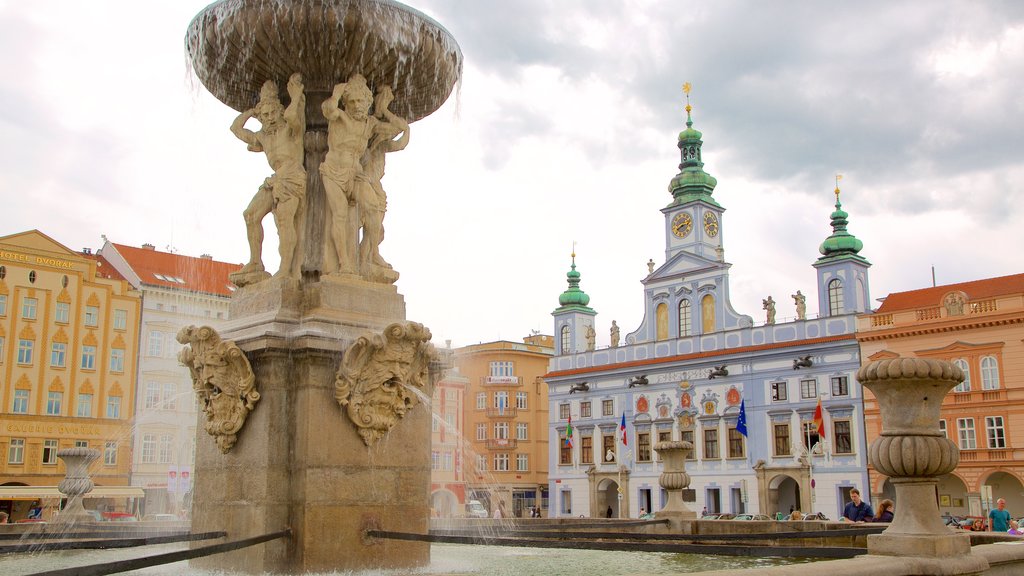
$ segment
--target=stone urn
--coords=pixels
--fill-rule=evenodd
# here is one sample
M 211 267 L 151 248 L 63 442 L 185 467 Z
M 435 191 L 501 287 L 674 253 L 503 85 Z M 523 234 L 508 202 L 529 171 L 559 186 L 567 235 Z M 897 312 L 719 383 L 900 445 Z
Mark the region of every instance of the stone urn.
M 868 536 L 868 553 L 887 555 L 944 557 L 957 556 L 970 553 L 970 535 L 952 533 L 941 520 L 936 494 L 938 477 L 953 471 L 959 462 L 959 448 L 941 432 L 939 425 L 941 404 L 947 393 L 965 379 L 962 370 L 949 362 L 916 358 L 898 358 L 875 361 L 861 367 L 857 374 L 858 381 L 875 395 L 878 403 L 882 422 L 882 433 L 869 447 L 869 463 L 880 473 L 886 475 L 895 487 L 896 503 L 894 520 L 882 534 Z
M 688 487 L 691 479 L 685 470 L 685 461 L 687 456 L 693 449 L 692 443 L 685 441 L 665 441 L 655 444 L 655 449 L 663 461 L 663 470 L 659 477 L 659 485 L 667 491 L 667 505 L 661 510 L 655 513 L 656 518 L 670 517 L 679 519 L 688 518 L 696 518 L 696 513 L 688 509 L 682 498 L 682 490 Z
M 100 452 L 95 449 L 80 447 L 62 449 L 57 452 L 57 456 L 64 462 L 66 473 L 65 478 L 58 484 L 58 490 L 67 497 L 67 505 L 57 516 L 57 522 L 70 523 L 80 521 L 92 521 L 93 517 L 86 512 L 82 503 L 83 496 L 92 490 L 94 485 L 88 472 L 88 466 L 100 456 Z

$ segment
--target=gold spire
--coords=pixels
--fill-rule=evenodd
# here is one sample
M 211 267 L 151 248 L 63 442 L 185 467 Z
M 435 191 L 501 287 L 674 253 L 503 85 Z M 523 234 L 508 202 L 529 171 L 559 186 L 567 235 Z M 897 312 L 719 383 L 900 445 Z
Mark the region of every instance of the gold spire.
M 683 86 L 683 91 L 686 96 L 687 104 L 685 108 L 688 114 L 691 112 L 692 108 L 689 102 L 689 95 L 693 86 L 689 82 L 685 82 Z
M 836 186 L 834 192 L 836 196 L 836 200 L 838 203 L 840 193 L 839 182 L 842 178 L 842 174 L 837 173 L 835 176 L 836 184 Z
M 576 254 L 575 253 L 576 241 L 573 241 L 572 250 L 571 256 L 573 260 L 573 265 Z

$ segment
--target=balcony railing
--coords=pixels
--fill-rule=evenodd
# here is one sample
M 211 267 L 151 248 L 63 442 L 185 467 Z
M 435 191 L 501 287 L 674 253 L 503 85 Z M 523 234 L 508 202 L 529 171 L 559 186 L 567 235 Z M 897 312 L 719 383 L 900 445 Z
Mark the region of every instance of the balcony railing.
M 506 407 L 502 409 L 492 407 L 486 409 L 486 416 L 493 418 L 516 418 L 518 410 L 516 407 Z
M 969 308 L 971 314 L 974 314 L 997 311 L 996 301 L 992 299 L 974 302 L 970 302 Z
M 880 314 L 871 316 L 871 327 L 888 326 L 893 325 L 893 314 Z
M 936 319 L 940 318 L 941 314 L 939 307 L 929 307 L 931 308 L 916 309 L 916 317 L 918 321 L 925 320 Z
M 515 439 L 487 439 L 486 444 L 487 449 L 492 450 L 513 450 L 517 448 L 518 441 Z
M 480 378 L 481 385 L 492 386 L 517 387 L 522 386 L 522 378 L 514 376 L 485 376 Z

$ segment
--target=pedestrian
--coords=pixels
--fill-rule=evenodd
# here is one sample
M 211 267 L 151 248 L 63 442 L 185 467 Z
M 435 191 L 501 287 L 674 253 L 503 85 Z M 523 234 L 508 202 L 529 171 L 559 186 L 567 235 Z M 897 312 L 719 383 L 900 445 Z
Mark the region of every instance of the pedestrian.
M 1020 535 L 1024 534 L 1019 528 L 1018 522 L 1014 520 L 1010 520 L 1009 525 L 1010 523 L 1010 529 L 1006 532 L 1011 535 Z
M 997 500 L 997 509 L 990 510 L 988 517 L 989 519 L 988 530 L 996 532 L 1007 532 L 1009 529 L 1009 523 L 1011 516 L 1009 512 L 1005 510 L 1006 502 L 1001 498 Z
M 613 517 L 613 508 L 609 505 L 606 511 L 606 518 L 610 519 L 611 518 Z
M 701 515 L 702 517 L 707 515 L 708 513 L 707 507 L 705 506 L 702 511 Z
M 889 499 L 883 499 L 879 505 L 879 510 L 877 515 L 869 521 L 873 522 L 892 522 L 894 517 L 894 502 Z
M 642 518 L 645 516 L 646 512 L 645 508 L 642 507 L 640 508 L 639 517 Z
M 861 499 L 860 491 L 856 488 L 852 488 L 850 491 L 851 502 L 846 504 L 841 521 L 862 522 L 870 521 L 874 514 L 871 505 Z
M 8 523 L 9 516 L 7 512 L 1 511 L 0 512 L 0 524 L 4 524 Z

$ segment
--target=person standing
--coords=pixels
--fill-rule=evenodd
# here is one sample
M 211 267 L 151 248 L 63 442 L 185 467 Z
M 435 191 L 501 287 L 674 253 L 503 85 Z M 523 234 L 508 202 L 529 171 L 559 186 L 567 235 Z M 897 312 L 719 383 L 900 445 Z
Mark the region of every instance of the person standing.
M 892 522 L 894 517 L 894 502 L 888 498 L 881 501 L 879 510 L 877 515 L 869 521 L 873 522 Z
M 860 491 L 856 488 L 852 488 L 850 492 L 851 502 L 846 504 L 841 521 L 860 522 L 866 522 L 871 520 L 874 515 L 871 505 L 861 499 Z
M 1006 533 L 1009 529 L 1009 524 L 1011 516 L 1009 512 L 1005 510 L 1006 502 L 1001 498 L 997 500 L 997 509 L 990 510 L 988 517 L 989 518 L 988 529 L 990 531 Z

